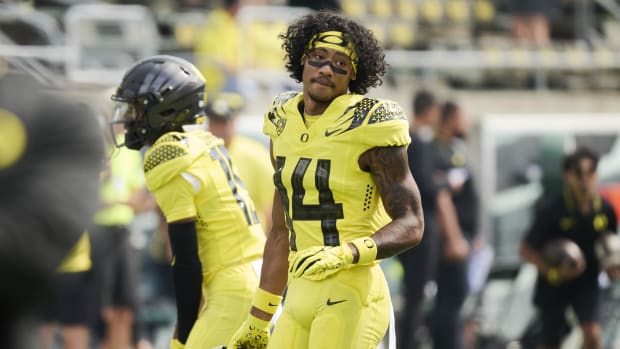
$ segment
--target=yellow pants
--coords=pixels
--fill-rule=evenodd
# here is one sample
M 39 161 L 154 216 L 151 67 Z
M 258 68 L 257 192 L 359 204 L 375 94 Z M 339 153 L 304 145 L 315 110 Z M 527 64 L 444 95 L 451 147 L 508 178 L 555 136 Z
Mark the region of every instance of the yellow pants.
M 217 346 L 225 345 L 239 328 L 247 317 L 255 291 L 258 286 L 258 275 L 251 262 L 241 265 L 227 268 L 216 273 L 203 283 L 203 293 L 205 302 L 193 327 L 186 342 L 185 349 L 210 349 Z
M 289 285 L 285 300 L 282 314 L 276 323 L 274 332 L 268 346 L 269 349 L 370 349 L 375 349 L 385 334 L 388 327 L 391 311 L 387 284 L 379 265 L 372 266 L 359 266 L 344 270 L 324 280 L 314 281 L 303 279 L 294 279 Z

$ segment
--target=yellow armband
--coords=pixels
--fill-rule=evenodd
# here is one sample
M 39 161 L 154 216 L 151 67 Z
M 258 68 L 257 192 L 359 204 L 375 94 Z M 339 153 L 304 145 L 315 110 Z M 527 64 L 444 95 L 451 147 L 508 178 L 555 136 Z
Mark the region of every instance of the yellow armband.
M 252 305 L 256 308 L 266 313 L 270 314 L 274 314 L 276 311 L 278 306 L 282 300 L 282 296 L 276 295 L 264 290 L 260 288 L 257 288 Z
M 362 237 L 349 242 L 356 247 L 358 252 L 359 258 L 356 264 L 367 264 L 371 263 L 376 260 L 376 257 L 378 252 L 376 244 L 371 237 Z

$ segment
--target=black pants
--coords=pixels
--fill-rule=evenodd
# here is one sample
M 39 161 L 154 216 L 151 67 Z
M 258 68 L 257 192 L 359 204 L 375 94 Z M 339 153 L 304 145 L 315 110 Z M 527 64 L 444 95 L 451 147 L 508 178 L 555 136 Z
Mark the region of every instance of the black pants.
M 432 321 L 433 325 L 432 333 L 433 337 L 433 349 L 458 349 L 462 347 L 461 339 L 462 337 L 462 331 L 460 317 L 461 310 L 468 293 L 467 268 L 467 261 L 449 261 L 441 260 L 439 266 L 437 278 L 437 286 L 438 290 L 435 303 Z
M 424 290 L 426 283 L 433 278 L 437 267 L 438 249 L 439 240 L 438 231 L 428 224 L 426 227 L 422 241 L 419 245 L 399 255 L 398 256 L 404 270 L 403 289 L 403 294 L 405 302 L 405 306 L 397 321 L 397 337 L 398 348 L 409 349 L 415 349 L 421 346 L 418 336 L 421 328 L 424 322 L 424 316 L 421 307 L 425 297 Z M 430 223 L 432 218 L 426 218 L 425 221 Z

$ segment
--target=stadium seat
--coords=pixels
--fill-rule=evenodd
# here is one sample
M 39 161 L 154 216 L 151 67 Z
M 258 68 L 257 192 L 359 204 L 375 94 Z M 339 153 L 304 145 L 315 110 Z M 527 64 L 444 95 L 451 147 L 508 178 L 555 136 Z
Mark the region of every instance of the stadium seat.
M 395 47 L 393 48 L 407 49 L 412 47 L 414 42 L 415 36 L 415 31 L 416 31 L 414 22 L 403 20 L 395 20 L 390 23 L 388 35 L 389 39 L 388 45 Z
M 386 19 L 390 17 L 392 14 L 392 4 L 390 1 L 380 0 L 369 0 L 371 1 L 370 6 L 371 10 L 370 14 L 382 19 Z
M 474 5 L 474 17 L 477 23 L 486 24 L 492 22 L 494 19 L 496 14 L 495 7 L 492 1 L 488 0 L 475 0 Z
M 568 67 L 575 69 L 585 68 L 590 63 L 588 53 L 585 48 L 575 45 L 576 46 L 571 46 L 567 48 L 564 54 L 565 61 Z
M 421 0 L 420 7 L 419 5 L 420 11 L 420 16 L 425 22 L 435 24 L 439 22 L 444 16 L 442 3 L 438 0 Z
M 242 6 L 237 16 L 241 36 L 240 41 L 243 45 L 240 51 L 241 58 L 239 63 L 240 75 L 244 75 L 246 78 L 251 77 L 254 85 L 263 84 L 270 86 L 278 85 L 283 77 L 289 82 L 289 75 L 279 73 L 284 73 L 284 52 L 281 46 L 282 42 L 278 39 L 278 35 L 285 32 L 290 21 L 308 13 L 309 9 L 302 7 L 246 5 Z
M 349 16 L 359 18 L 367 15 L 368 11 L 367 4 L 365 0 L 341 0 L 341 6 L 343 13 Z
M 62 45 L 64 40 L 63 34 L 56 21 L 50 14 L 30 8 L 18 5 L 6 4 L 0 4 L 0 32 L 6 34 L 10 40 L 20 45 Z
M 384 45 L 388 42 L 387 37 L 388 33 L 387 28 L 387 22 L 383 20 L 378 19 L 375 17 L 366 17 L 361 20 L 367 27 L 367 28 L 371 30 L 379 42 L 380 44 Z
M 67 44 L 72 48 L 67 66 L 67 72 L 70 79 L 75 81 L 110 84 L 117 84 L 126 69 L 138 60 L 158 53 L 159 37 L 155 20 L 147 7 L 136 5 L 117 5 L 96 3 L 94 4 L 84 4 L 71 6 L 65 14 L 64 23 L 67 35 Z
M 612 49 L 605 47 L 597 47 L 593 52 L 593 63 L 597 66 L 603 68 L 609 68 L 613 67 L 617 59 L 616 55 Z
M 445 4 L 445 11 L 447 19 L 454 23 L 460 23 L 458 24 L 464 23 L 468 20 L 470 15 L 470 11 L 468 3 L 464 0 L 447 0 Z
M 411 21 L 416 20 L 417 16 L 417 7 L 415 2 L 411 0 L 397 0 L 395 6 L 395 14 L 399 17 L 403 19 Z

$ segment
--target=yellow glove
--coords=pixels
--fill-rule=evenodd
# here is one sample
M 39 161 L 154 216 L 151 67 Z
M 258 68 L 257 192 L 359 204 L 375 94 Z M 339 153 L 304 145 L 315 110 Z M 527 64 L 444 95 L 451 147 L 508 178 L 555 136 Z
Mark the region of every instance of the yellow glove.
M 349 246 L 349 242 L 339 246 L 320 246 L 311 248 L 297 252 L 289 270 L 289 276 L 300 278 L 301 277 L 312 280 L 321 280 L 336 273 L 349 265 L 353 264 L 353 252 Z M 351 243 L 356 247 L 359 257 L 356 264 L 367 264 L 372 262 L 376 259 L 377 249 L 375 242 L 369 237 L 355 239 Z
M 265 349 L 267 346 L 269 338 L 269 327 L 270 321 L 262 320 L 257 318 L 251 314 L 250 314 L 241 327 L 237 331 L 229 342 L 226 348 L 237 349 Z
M 170 349 L 184 349 L 184 344 L 183 344 L 177 339 L 172 339 L 170 343 Z
M 230 349 L 263 349 L 267 347 L 269 336 L 269 329 L 270 321 L 259 319 L 250 313 L 245 321 L 233 336 L 226 347 Z M 252 302 L 252 306 L 262 311 L 273 315 L 281 301 L 282 297 L 258 288 Z

